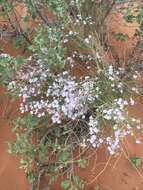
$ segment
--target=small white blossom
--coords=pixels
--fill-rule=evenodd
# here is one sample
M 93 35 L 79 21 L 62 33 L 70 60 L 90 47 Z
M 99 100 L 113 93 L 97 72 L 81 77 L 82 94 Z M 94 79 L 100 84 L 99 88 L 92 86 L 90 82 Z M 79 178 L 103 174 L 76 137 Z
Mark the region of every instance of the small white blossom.
M 84 40 L 88 45 L 90 43 L 89 38 L 85 38 Z

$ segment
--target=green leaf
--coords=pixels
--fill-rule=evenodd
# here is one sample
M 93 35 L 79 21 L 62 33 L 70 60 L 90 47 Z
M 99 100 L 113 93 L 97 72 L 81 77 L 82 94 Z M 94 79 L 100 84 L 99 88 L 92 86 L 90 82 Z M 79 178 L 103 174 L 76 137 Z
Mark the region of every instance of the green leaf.
M 51 177 L 50 175 L 49 184 L 50 185 L 51 185 L 58 179 L 58 175 L 52 175 Z
M 79 189 L 83 189 L 84 187 L 84 181 L 78 176 L 72 176 L 72 180 L 73 180 L 74 187 L 78 187 Z
M 88 162 L 84 159 L 80 159 L 82 160 L 79 160 L 78 166 L 81 168 L 85 168 L 87 163 Z
M 142 162 L 142 158 L 140 157 L 131 157 L 130 159 L 134 167 L 139 168 L 141 166 Z
M 62 181 L 61 183 L 61 187 L 64 189 L 68 189 L 70 187 L 71 183 L 71 181 L 67 179 L 67 180 Z
M 132 15 L 128 15 L 124 17 L 125 21 L 129 23 L 133 23 L 136 17 Z
M 27 174 L 27 177 L 30 182 L 34 182 L 35 178 L 33 171 L 29 171 Z
M 65 151 L 61 153 L 59 157 L 59 161 L 63 162 L 67 161 L 70 155 L 69 152 Z
M 100 190 L 100 186 L 98 184 L 95 188 L 95 190 Z
M 116 39 L 120 41 L 124 41 L 130 38 L 127 36 L 129 35 L 121 33 L 119 32 L 120 33 L 115 33 L 114 35 Z

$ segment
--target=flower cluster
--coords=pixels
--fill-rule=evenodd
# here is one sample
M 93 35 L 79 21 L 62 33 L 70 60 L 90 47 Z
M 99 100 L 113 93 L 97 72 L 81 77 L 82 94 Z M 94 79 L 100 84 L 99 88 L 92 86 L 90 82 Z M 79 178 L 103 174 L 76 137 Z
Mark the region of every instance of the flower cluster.
M 76 82 L 73 77 L 70 76 L 68 72 L 62 72 L 64 73 L 58 75 L 56 79 L 53 81 L 52 85 L 48 87 L 47 93 L 46 95 L 48 99 L 50 99 L 49 105 L 48 106 L 49 112 L 52 116 L 52 121 L 55 123 L 61 123 L 62 121 L 62 119 L 66 118 L 74 120 L 78 118 L 79 118 L 85 114 L 86 114 L 88 108 L 87 105 L 87 100 L 89 96 L 89 89 L 85 89 L 83 92 L 83 86 Z
M 91 84 L 87 81 L 88 82 L 79 82 L 81 83 L 76 82 L 75 78 L 70 76 L 68 72 L 66 71 L 56 76 L 50 73 L 49 69 L 42 68 L 42 66 L 37 64 L 33 67 L 29 66 L 29 69 L 27 65 L 27 73 L 21 71 L 17 77 L 16 81 L 12 81 L 9 85 L 9 89 L 14 87 L 15 85 L 16 89 L 19 85 L 19 95 L 22 99 L 20 107 L 21 113 L 30 112 L 30 114 L 35 115 L 39 117 L 44 117 L 42 116 L 51 115 L 52 123 L 60 123 L 66 118 L 74 120 L 86 114 L 88 108 L 87 105 L 88 100 L 93 100 L 90 93 L 89 94 Z M 47 85 L 47 80 L 49 82 Z
M 130 117 L 126 109 L 127 106 L 132 106 L 135 104 L 135 100 L 132 96 L 132 92 L 129 97 L 124 96 L 128 93 L 128 91 L 127 86 L 121 80 L 120 76 L 124 74 L 124 70 L 120 68 L 115 70 L 111 65 L 106 69 L 108 70 L 105 70 L 103 76 L 101 72 L 97 75 L 94 85 L 95 95 L 96 99 L 95 100 L 95 107 L 94 112 L 90 115 L 89 120 L 89 129 L 90 137 L 86 140 L 94 147 L 98 147 L 103 143 L 107 145 L 107 149 L 109 150 L 110 154 L 115 154 L 119 148 L 120 146 L 120 140 L 130 134 L 132 134 L 134 129 L 140 129 L 142 126 L 140 120 L 133 118 Z
M 110 154 L 115 154 L 120 147 L 120 140 L 127 136 L 128 135 L 133 133 L 133 130 L 134 128 L 139 129 L 142 127 L 140 120 L 133 118 L 132 119 L 130 123 L 128 123 L 127 119 L 125 116 L 120 118 L 120 115 L 117 121 L 111 118 L 110 119 L 103 116 L 103 118 L 108 120 L 111 123 L 106 122 L 106 126 L 99 126 L 100 120 L 95 117 L 95 118 L 92 116 L 90 116 L 89 120 L 89 124 L 90 136 L 87 140 L 94 148 L 98 148 L 103 143 L 107 145 L 107 149 L 109 150 Z M 105 128 L 108 132 L 108 136 L 104 135 Z M 124 123 L 123 121 L 124 119 Z
M 78 80 L 74 77 L 70 75 L 68 71 L 63 71 L 62 73 L 58 74 L 53 73 L 43 65 L 39 60 L 34 62 L 31 58 L 26 66 L 21 69 L 15 80 L 11 82 L 10 86 L 17 88 L 19 87 L 19 95 L 22 100 L 20 109 L 22 113 L 29 112 L 29 113 L 38 117 L 46 117 L 51 118 L 51 122 L 56 125 L 61 125 L 70 120 L 75 122 L 79 119 L 84 121 L 88 127 L 87 138 L 83 140 L 86 144 L 90 143 L 94 148 L 99 146 L 104 143 L 107 144 L 108 149 L 110 154 L 114 154 L 118 150 L 120 146 L 120 140 L 129 134 L 131 134 L 134 128 L 140 128 L 140 121 L 133 118 L 130 118 L 125 108 L 129 105 L 134 106 L 135 102 L 132 96 L 127 97 L 129 89 L 127 89 L 127 84 L 124 83 L 121 78 L 125 71 L 120 68 L 118 70 L 114 68 L 111 65 L 104 69 L 102 69 L 97 72 L 95 77 L 86 77 L 82 80 Z

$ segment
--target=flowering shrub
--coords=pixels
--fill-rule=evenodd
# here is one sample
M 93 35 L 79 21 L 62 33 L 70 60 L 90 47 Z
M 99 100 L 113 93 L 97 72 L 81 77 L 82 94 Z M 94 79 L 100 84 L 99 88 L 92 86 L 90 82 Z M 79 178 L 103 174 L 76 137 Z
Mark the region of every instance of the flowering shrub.
M 16 95 L 20 98 L 21 102 L 20 107 L 21 116 L 13 123 L 17 138 L 15 143 L 9 143 L 10 152 L 22 155 L 21 163 L 21 167 L 25 169 L 28 178 L 32 183 L 33 190 L 40 190 L 40 181 L 43 176 L 48 177 L 48 187 L 57 180 L 59 176 L 67 174 L 67 179 L 62 181 L 61 185 L 63 189 L 75 190 L 84 188 L 84 183 L 73 171 L 73 164 L 83 169 L 86 165 L 86 158 L 81 150 L 89 148 L 95 149 L 105 144 L 110 154 L 113 155 L 120 151 L 120 144 L 123 138 L 131 134 L 135 133 L 143 127 L 140 120 L 131 117 L 128 113 L 128 106 L 134 106 L 136 97 L 142 93 L 142 89 L 140 84 L 141 72 L 132 68 L 122 68 L 105 63 L 104 56 L 105 43 L 102 41 L 105 37 L 103 29 L 105 27 L 104 22 L 105 18 L 113 8 L 115 1 L 72 1 L 69 4 L 59 0 L 57 1 L 50 1 L 45 5 L 43 1 L 36 1 L 26 4 L 25 0 L 24 2 L 33 18 L 37 16 L 42 21 L 36 32 L 30 47 L 31 56 L 26 59 L 20 57 L 14 58 L 5 54 L 1 54 L 0 59 L 0 67 L 2 68 L 0 76 L 2 80 L 7 85 L 9 93 Z M 49 22 L 48 18 L 43 16 L 41 11 L 44 6 L 49 7 L 56 13 L 57 21 Z M 85 70 L 83 77 L 77 77 L 73 74 L 73 70 L 77 65 Z M 80 149 L 81 158 L 75 156 Z M 95 8 L 97 9 L 98 20 L 94 12 Z
M 90 143 L 94 148 L 98 147 L 103 143 L 107 144 L 109 152 L 112 154 L 116 153 L 120 146 L 120 140 L 137 129 L 141 129 L 140 121 L 129 117 L 128 112 L 126 107 L 129 105 L 133 106 L 135 104 L 134 97 L 135 95 L 140 93 L 135 82 L 135 81 L 140 79 L 140 75 L 137 71 L 132 76 L 131 73 L 128 76 L 124 68 L 119 68 L 117 69 L 110 65 L 100 70 L 92 77 L 87 76 L 83 79 L 77 80 L 66 71 L 55 75 L 51 71 L 41 64 L 39 60 L 36 62 L 30 58 L 27 63 L 17 74 L 16 79 L 9 84 L 9 89 L 15 90 L 19 89 L 19 95 L 22 101 L 20 107 L 21 113 L 28 113 L 39 118 L 43 118 L 47 117 L 53 125 L 66 125 L 67 128 L 72 128 L 71 123 L 76 124 L 76 128 L 82 128 L 80 121 L 85 124 L 87 130 L 85 136 L 82 137 L 85 145 Z M 105 135 L 107 129 L 109 134 Z

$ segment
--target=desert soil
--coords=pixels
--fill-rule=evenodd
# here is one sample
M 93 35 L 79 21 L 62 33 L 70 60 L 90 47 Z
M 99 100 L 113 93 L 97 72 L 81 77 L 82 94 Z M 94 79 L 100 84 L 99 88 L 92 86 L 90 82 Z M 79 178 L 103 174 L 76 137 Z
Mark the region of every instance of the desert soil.
M 96 151 L 90 150 L 86 153 L 89 157 L 88 162 L 88 166 L 84 169 L 79 171 L 79 170 L 75 168 L 76 173 L 80 175 L 84 179 L 87 181 L 87 186 L 86 184 L 85 190 L 97 190 L 98 185 L 100 188 L 100 190 L 143 190 L 143 163 L 138 170 L 132 165 L 129 158 L 132 156 L 139 156 L 143 157 L 143 143 L 139 144 L 135 144 L 135 137 L 128 137 L 122 141 L 122 148 L 120 153 L 115 157 L 111 157 L 103 147 Z M 17 110 L 19 102 L 17 101 L 13 102 L 3 93 L 5 92 L 3 88 L 0 88 L 0 190 L 29 190 L 30 188 L 23 170 L 19 169 L 19 158 L 15 157 L 11 155 L 7 152 L 7 146 L 6 142 L 15 138 L 15 134 L 12 132 L 10 122 L 17 114 L 19 114 Z M 111 23 L 108 26 L 108 38 L 111 44 L 111 49 L 112 53 L 124 62 L 125 65 L 129 57 L 133 54 L 135 46 L 137 42 L 135 38 L 134 39 L 134 34 L 138 26 L 136 23 L 127 25 L 124 22 L 121 14 L 113 13 L 109 18 L 108 23 Z M 143 119 L 143 98 L 138 98 L 137 103 L 133 108 L 129 108 L 130 113 L 135 117 Z M 3 46 L 5 53 L 9 53 L 14 56 L 18 55 L 23 53 L 22 49 L 14 50 L 10 40 L 5 42 L 5 40 L 0 42 Z M 126 41 L 118 42 L 112 35 L 117 32 L 123 32 L 129 36 L 129 39 Z M 60 185 L 59 180 L 53 190 L 60 190 Z M 109 50 L 108 60 L 112 61 L 113 57 L 109 54 L 111 53 Z M 143 134 L 137 134 L 139 138 L 143 141 Z

